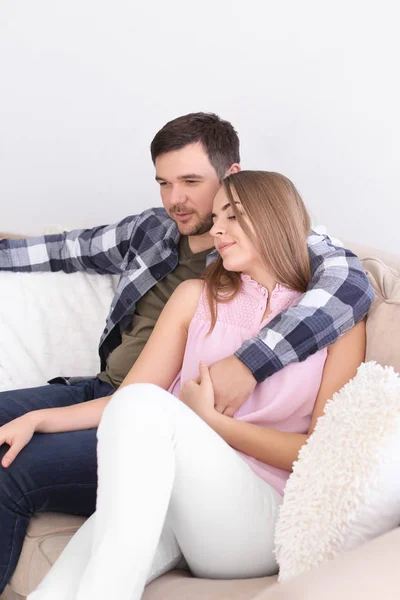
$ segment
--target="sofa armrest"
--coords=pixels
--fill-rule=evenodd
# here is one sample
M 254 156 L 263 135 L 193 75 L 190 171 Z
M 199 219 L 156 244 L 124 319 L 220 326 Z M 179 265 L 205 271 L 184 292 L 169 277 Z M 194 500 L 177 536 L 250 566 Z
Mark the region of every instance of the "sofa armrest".
M 256 596 L 253 600 L 322 600 L 374 600 L 381 598 L 388 600 L 397 600 L 400 596 L 400 572 L 399 567 L 400 545 L 400 527 L 356 549 L 344 553 L 333 560 L 327 562 L 319 567 L 281 584 L 276 584 Z

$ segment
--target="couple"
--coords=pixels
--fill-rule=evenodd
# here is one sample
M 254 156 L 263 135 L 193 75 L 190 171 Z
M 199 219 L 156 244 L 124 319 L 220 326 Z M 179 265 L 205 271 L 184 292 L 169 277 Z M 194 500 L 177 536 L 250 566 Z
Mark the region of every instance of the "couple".
M 363 320 L 373 295 L 355 255 L 332 246 L 326 238 L 310 235 L 310 219 L 293 185 L 281 175 L 259 172 L 240 172 L 237 136 L 231 125 L 214 116 L 201 114 L 183 116 L 167 124 L 152 141 L 152 155 L 165 209 L 154 209 L 113 226 L 37 239 L 0 243 L 0 267 L 30 270 L 60 269 L 122 274 L 100 346 L 103 370 L 95 379 L 60 381 L 46 387 L 0 394 L 2 461 L 0 488 L 1 570 L 3 588 L 14 570 L 31 513 L 41 510 L 88 514 L 93 513 L 96 484 L 95 428 L 102 420 L 98 432 L 98 492 L 96 513 L 78 532 L 32 598 L 140 598 L 145 583 L 177 565 L 183 555 L 194 575 L 218 578 L 249 577 L 274 573 L 273 532 L 285 482 L 300 448 L 322 411 L 326 400 L 353 376 L 363 358 L 365 342 Z M 219 256 L 198 280 L 214 240 Z M 60 474 L 60 456 L 67 468 Z M 157 325 L 143 349 L 156 320 Z

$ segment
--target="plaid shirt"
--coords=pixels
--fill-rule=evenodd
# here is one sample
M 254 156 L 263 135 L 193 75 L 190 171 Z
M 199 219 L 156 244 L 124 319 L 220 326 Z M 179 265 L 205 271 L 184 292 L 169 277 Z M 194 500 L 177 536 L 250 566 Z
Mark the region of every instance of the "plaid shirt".
M 152 208 L 136 216 L 129 216 L 117 224 L 19 240 L 0 239 L 0 270 L 33 272 L 61 270 L 68 273 L 83 271 L 90 273 L 121 275 L 99 344 L 101 367 L 105 368 L 107 358 L 121 340 L 121 332 L 130 324 L 136 303 L 149 289 L 175 269 L 178 263 L 178 244 L 180 233 L 163 208 Z M 300 297 L 298 304 L 281 312 L 256 337 L 245 342 L 235 355 L 252 371 L 257 381 L 261 381 L 293 362 L 303 360 L 318 350 L 330 345 L 365 316 L 373 299 L 373 291 L 357 257 L 350 251 L 333 245 L 328 237 L 311 232 L 308 242 L 313 278 L 307 292 Z M 210 256 L 211 261 L 215 255 L 215 250 Z

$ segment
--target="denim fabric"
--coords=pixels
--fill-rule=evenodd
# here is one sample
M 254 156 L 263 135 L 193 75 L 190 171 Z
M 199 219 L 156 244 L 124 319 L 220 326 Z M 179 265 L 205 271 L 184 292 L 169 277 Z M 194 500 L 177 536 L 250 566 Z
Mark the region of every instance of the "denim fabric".
M 62 512 L 79 515 L 88 516 L 95 510 L 97 481 L 96 429 L 52 434 L 35 434 L 32 440 L 20 453 L 10 467 L 6 469 L 0 465 L 0 595 L 10 579 L 16 567 L 31 515 L 38 512 Z M 29 389 L 14 390 L 0 393 L 0 426 L 32 410 L 72 405 L 109 395 L 114 391 L 111 386 L 95 377 L 66 384 L 55 384 Z M 8 448 L 6 444 L 0 447 L 0 461 Z

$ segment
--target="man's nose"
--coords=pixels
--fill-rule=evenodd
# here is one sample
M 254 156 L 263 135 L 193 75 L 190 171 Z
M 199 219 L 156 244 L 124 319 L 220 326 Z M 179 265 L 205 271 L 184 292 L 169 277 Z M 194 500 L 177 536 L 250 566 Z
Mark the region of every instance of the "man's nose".
M 172 186 L 169 199 L 172 206 L 176 206 L 180 204 L 184 204 L 186 201 L 186 197 L 183 191 L 180 187 L 181 186 Z

